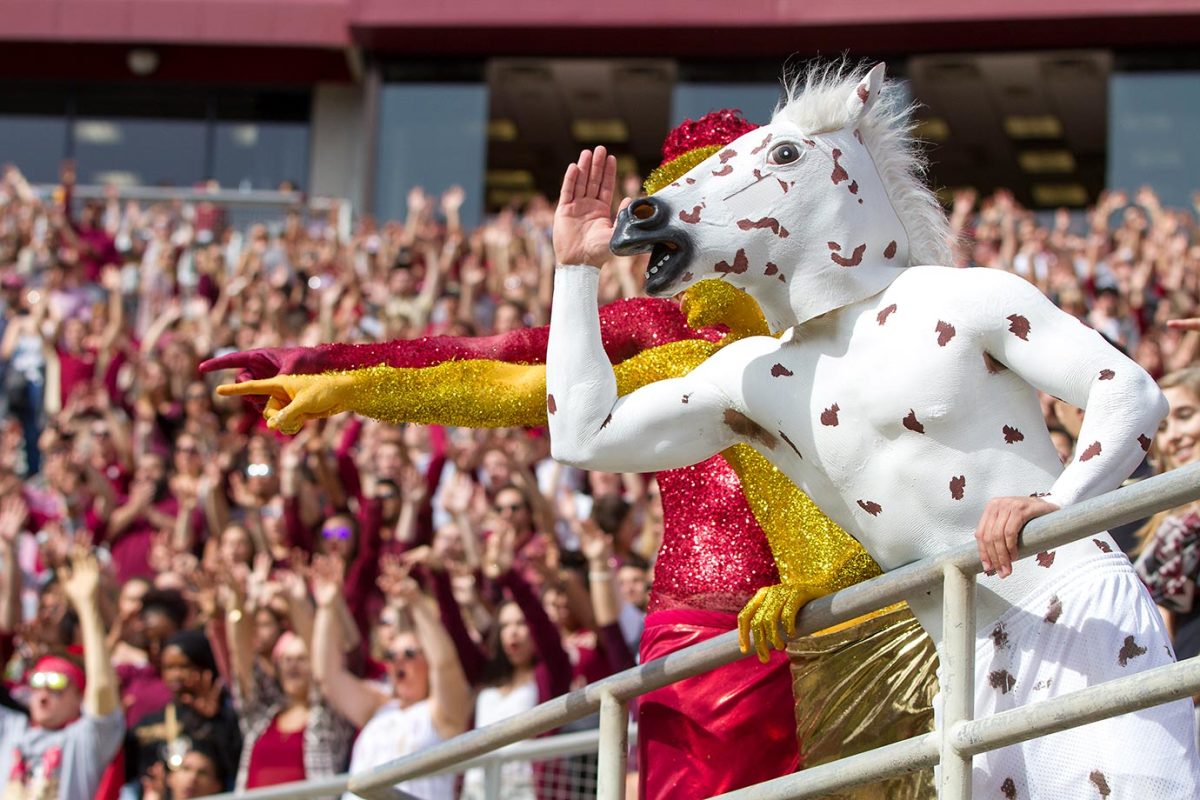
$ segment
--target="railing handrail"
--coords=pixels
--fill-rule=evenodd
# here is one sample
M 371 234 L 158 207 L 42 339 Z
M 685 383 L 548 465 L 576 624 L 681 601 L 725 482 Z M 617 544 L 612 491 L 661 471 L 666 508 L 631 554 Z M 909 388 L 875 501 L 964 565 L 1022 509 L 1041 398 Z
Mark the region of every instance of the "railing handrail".
M 502 749 L 494 750 L 435 774 L 457 774 L 467 770 L 512 762 L 539 761 L 597 752 L 601 734 L 599 728 L 590 729 L 547 737 L 524 740 Z M 229 792 L 208 796 L 207 800 L 296 800 L 340 794 L 347 790 L 350 772 L 329 777 L 278 784 L 242 792 Z M 628 726 L 629 742 L 635 742 L 638 734 L 636 723 Z
M 730 631 L 543 703 L 523 714 L 468 732 L 450 740 L 349 777 L 348 790 L 366 797 L 389 795 L 391 787 L 406 780 L 447 770 L 464 761 L 569 723 L 598 711 L 604 694 L 624 701 L 746 657 L 738 648 L 737 631 Z M 1025 528 L 1018 551 L 1021 558 L 1200 498 L 1200 463 L 1134 483 L 1033 520 Z M 941 584 L 944 566 L 949 564 L 972 574 L 982 571 L 977 548 L 973 541 L 813 601 L 805 606 L 798 618 L 796 637 L 810 634 L 883 608 L 927 586 Z M 239 800 L 267 800 L 259 789 L 238 795 Z

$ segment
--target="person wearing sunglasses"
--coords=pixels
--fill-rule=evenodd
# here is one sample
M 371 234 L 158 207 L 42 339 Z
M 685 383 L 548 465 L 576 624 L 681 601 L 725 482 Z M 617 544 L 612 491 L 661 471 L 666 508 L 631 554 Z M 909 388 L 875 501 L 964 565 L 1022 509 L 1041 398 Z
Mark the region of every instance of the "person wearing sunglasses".
M 472 707 L 471 691 L 453 643 L 441 621 L 436 603 L 420 592 L 414 580 L 407 577 L 391 596 L 404 605 L 404 623 L 387 648 L 387 689 L 382 692 L 375 682 L 357 678 L 346 669 L 338 617 L 344 602 L 340 569 L 324 572 L 314 563 L 314 594 L 317 605 L 313 639 L 313 673 L 329 706 L 361 730 L 351 753 L 350 771 L 355 774 L 446 740 L 466 731 Z M 433 800 L 453 797 L 454 775 L 440 775 L 409 780 L 395 787 L 413 796 Z M 347 792 L 345 800 L 355 798 Z
M 124 733 L 124 715 L 118 701 L 116 676 L 111 665 L 104 624 L 99 611 L 100 567 L 93 556 L 81 550 L 60 571 L 61 585 L 78 616 L 84 652 L 83 666 L 72 656 L 53 654 L 40 657 L 27 677 L 30 693 L 29 717 L 0 706 L 0 775 L 7 776 L 6 798 L 56 797 L 65 800 L 93 800 L 107 766 L 120 747 Z

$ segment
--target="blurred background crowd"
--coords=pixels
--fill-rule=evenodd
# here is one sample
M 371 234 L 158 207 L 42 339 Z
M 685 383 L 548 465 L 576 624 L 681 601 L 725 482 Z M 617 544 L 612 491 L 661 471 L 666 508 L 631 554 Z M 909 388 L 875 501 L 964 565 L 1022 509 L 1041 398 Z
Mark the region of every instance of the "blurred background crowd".
M 553 263 L 551 203 L 540 197 L 467 230 L 458 219 L 465 192 L 409 192 L 405 220 L 360 222 L 347 239 L 333 221 L 289 212 L 275 223 L 238 228 L 212 203 L 75 202 L 69 163 L 53 196 L 42 199 L 14 167 L 6 168 L 0 184 L 0 658 L 5 667 L 0 713 L 0 777 L 32 797 L 192 797 L 362 769 L 525 709 L 633 664 L 662 532 L 662 510 L 653 476 L 587 473 L 553 463 L 544 429 L 473 430 L 383 423 L 344 415 L 309 425 L 294 438 L 268 431 L 256 406 L 213 392 L 233 374 L 201 376 L 198 362 L 233 350 L 507 332 L 547 323 Z M 1033 282 L 1066 311 L 1111 339 L 1167 387 L 1173 411 L 1139 476 L 1191 462 L 1200 420 L 1200 377 L 1193 373 L 1200 333 L 1166 321 L 1200 316 L 1200 249 L 1195 209 L 1166 208 L 1150 189 L 1105 192 L 1087 212 L 1034 215 L 1005 194 L 957 193 L 949 210 L 957 239 L 956 266 L 1010 270 Z M 1117 533 L 1177 622 L 1179 657 L 1200 653 L 1200 632 L 1189 627 L 1200 554 L 1200 516 L 1186 510 Z M 504 767 L 505 798 L 595 796 L 592 765 L 580 758 Z M 426 798 L 483 798 L 480 773 L 413 781 L 401 788 Z M 640 294 L 641 260 L 616 259 L 603 273 L 602 302 Z M 1081 412 L 1045 396 L 1046 421 L 1065 460 L 1071 456 Z M 635 196 L 640 182 L 630 176 L 623 193 Z

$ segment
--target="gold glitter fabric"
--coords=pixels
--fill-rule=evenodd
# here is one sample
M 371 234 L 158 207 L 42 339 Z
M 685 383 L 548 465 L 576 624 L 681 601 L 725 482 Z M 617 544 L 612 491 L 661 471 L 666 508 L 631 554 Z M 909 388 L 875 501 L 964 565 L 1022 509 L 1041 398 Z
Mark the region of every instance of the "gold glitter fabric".
M 327 375 L 346 375 L 353 378 L 353 396 L 348 399 L 349 409 L 359 414 L 388 422 L 408 422 L 476 427 L 534 426 L 546 423 L 544 365 L 521 365 L 489 360 L 451 361 L 428 368 L 395 368 L 381 365 L 343 373 L 327 373 Z
M 644 181 L 643 188 L 647 195 L 651 195 L 674 182 L 712 155 L 722 149 L 722 145 L 709 145 L 696 148 L 688 151 L 654 169 Z
M 769 328 L 758 304 L 748 293 L 722 280 L 709 279 L 698 282 L 683 293 L 681 305 L 689 326 L 695 329 L 722 327 L 728 330 L 721 342 L 724 346 L 747 336 L 770 335 Z
M 523 365 L 491 360 L 452 361 L 427 368 L 397 368 L 380 365 L 356 370 L 331 372 L 310 379 L 331 384 L 332 394 L 340 396 L 336 407 L 382 421 L 481 427 L 537 426 L 546 424 L 545 389 L 545 365 Z M 619 394 L 625 395 L 653 381 L 685 375 L 718 350 L 717 344 L 700 339 L 671 342 L 642 352 L 615 367 Z
M 803 637 L 787 645 L 792 671 L 798 739 L 803 767 L 813 767 L 931 731 L 934 725 L 932 702 L 938 688 L 936 677 L 937 658 L 932 640 L 926 635 L 906 606 L 831 634 Z M 936 796 L 932 768 L 828 795 L 826 800 L 933 800 Z
M 881 570 L 856 541 L 834 523 L 787 477 L 758 452 L 745 445 L 738 445 L 725 451 L 724 455 L 741 479 L 749 505 L 767 535 L 783 584 L 804 584 L 812 587 L 817 597 L 881 574 Z

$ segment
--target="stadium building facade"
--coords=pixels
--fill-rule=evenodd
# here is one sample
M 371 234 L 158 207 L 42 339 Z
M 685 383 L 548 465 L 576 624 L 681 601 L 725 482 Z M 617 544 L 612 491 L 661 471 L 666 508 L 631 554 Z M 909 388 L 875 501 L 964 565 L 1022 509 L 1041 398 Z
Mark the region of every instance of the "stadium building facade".
M 920 104 L 921 135 L 931 143 L 934 179 L 942 189 L 1009 187 L 1029 207 L 1087 206 L 1103 187 L 1154 185 L 1166 203 L 1189 204 L 1200 166 L 1200 9 L 1195 0 L 1012 0 L 1004 4 L 939 0 L 811 4 L 792 0 L 726 2 L 529 0 L 412 3 L 390 0 L 0 0 L 0 160 L 19 165 L 33 181 L 52 182 L 63 157 L 75 158 L 82 182 L 187 186 L 214 179 L 226 188 L 275 188 L 285 180 L 311 193 L 350 198 L 356 207 L 389 219 L 403 214 L 406 192 L 416 184 L 437 192 L 456 182 L 468 189 L 467 221 L 534 191 L 554 192 L 562 165 L 584 146 L 603 142 L 617 150 L 625 172 L 643 174 L 657 164 L 660 142 L 672 124 L 719 107 L 739 107 L 754 121 L 766 121 L 779 94 L 781 66 L 819 56 L 886 60 Z

